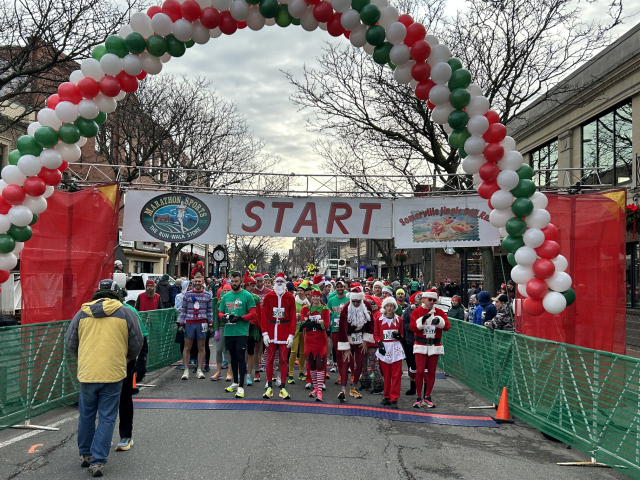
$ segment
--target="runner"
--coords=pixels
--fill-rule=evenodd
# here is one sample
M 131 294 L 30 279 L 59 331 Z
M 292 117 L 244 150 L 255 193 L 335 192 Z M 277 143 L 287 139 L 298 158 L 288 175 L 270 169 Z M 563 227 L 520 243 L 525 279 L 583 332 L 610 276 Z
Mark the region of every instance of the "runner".
M 416 367 L 414 350 L 414 334 L 411 329 L 411 313 L 419 306 L 422 292 L 414 293 L 410 298 L 411 305 L 405 309 L 402 316 L 403 322 L 404 340 L 403 345 L 405 352 L 406 360 L 410 382 L 410 389 L 404 393 L 406 395 L 416 395 L 416 385 L 415 381 L 416 377 Z
M 303 320 L 301 327 L 305 330 L 305 352 L 312 382 L 314 387 L 309 396 L 315 397 L 317 401 L 323 402 L 322 393 L 325 380 L 327 353 L 327 339 L 326 330 L 330 324 L 330 312 L 328 308 L 322 304 L 322 292 L 318 286 L 314 285 L 311 292 L 311 305 L 303 307 L 300 314 Z
M 340 313 L 342 308 L 349 300 L 345 294 L 345 286 L 344 281 L 340 279 L 336 281 L 335 289 L 336 287 L 335 295 L 331 296 L 330 297 L 327 304 L 331 314 L 331 335 L 333 347 L 336 351 L 338 346 L 338 336 Z M 336 362 L 338 367 L 338 371 L 341 375 L 343 359 L 341 352 L 336 352 Z M 351 371 L 354 371 L 353 358 L 349 367 Z M 339 377 L 334 384 L 338 385 L 341 384 L 341 378 Z
M 371 394 L 378 395 L 383 394 L 384 385 L 384 381 L 376 355 L 377 349 L 377 345 L 370 343 L 367 350 L 363 366 L 363 371 L 360 380 L 360 385 L 362 390 L 367 390 L 371 389 Z M 382 303 L 380 298 L 374 296 L 366 295 L 364 300 L 372 307 L 372 317 L 374 324 L 379 321 L 382 314 Z
M 306 377 L 304 373 L 305 362 L 304 347 L 304 331 L 300 329 L 301 319 L 300 312 L 303 307 L 311 304 L 306 297 L 307 292 L 310 288 L 309 281 L 305 280 L 299 284 L 295 298 L 295 304 L 297 315 L 297 323 L 293 342 L 289 359 L 289 366 L 287 384 L 296 384 L 293 376 L 297 356 L 299 359 L 299 380 L 305 381 Z
M 193 280 L 193 289 L 185 294 L 182 299 L 182 309 L 180 317 L 181 326 L 185 328 L 184 335 L 184 341 L 183 358 L 184 372 L 182 376 L 182 380 L 189 380 L 189 361 L 192 344 L 194 339 L 197 339 L 198 357 L 196 376 L 199 379 L 204 379 L 205 375 L 202 371 L 202 367 L 205 356 L 205 340 L 209 331 L 212 327 L 213 320 L 212 299 L 212 294 L 204 289 L 204 277 L 197 273 Z
M 397 410 L 402 376 L 402 366 L 405 356 L 401 342 L 403 334 L 403 326 L 402 319 L 394 313 L 397 308 L 397 304 L 393 297 L 387 297 L 382 303 L 383 314 L 375 324 L 374 335 L 375 339 L 378 343 L 378 349 L 376 352 L 376 356 L 380 362 L 380 366 L 384 379 L 384 396 L 380 404 Z
M 264 371 L 264 367 L 266 364 L 266 352 L 263 343 L 260 342 L 255 345 L 258 349 L 254 356 L 254 363 L 255 375 L 253 379 L 254 382 L 260 382 L 260 371 Z M 261 306 L 263 305 L 265 296 L 272 291 L 271 289 L 266 286 L 266 278 L 269 274 L 258 273 L 254 275 L 256 286 L 253 291 L 260 299 Z
M 263 342 L 267 351 L 266 375 L 268 383 L 263 398 L 271 398 L 273 394 L 274 363 L 276 354 L 276 348 L 279 348 L 280 358 L 281 389 L 279 396 L 284 399 L 290 399 L 290 395 L 286 392 L 285 383 L 287 372 L 287 360 L 296 329 L 296 313 L 295 300 L 292 294 L 287 291 L 286 280 L 283 273 L 279 273 L 274 280 L 274 290 L 266 295 L 262 306 L 261 325 Z
M 246 386 L 253 386 L 252 375 L 253 368 L 255 365 L 255 372 L 259 379 L 259 363 L 261 352 L 261 348 L 263 344 L 260 330 L 261 314 L 261 300 L 259 296 L 254 293 L 255 285 L 255 279 L 249 275 L 248 269 L 244 275 L 243 282 L 245 290 L 253 296 L 256 307 L 256 315 L 251 321 L 249 328 L 249 332 L 247 345 L 247 349 L 245 355 L 245 361 L 247 365 Z

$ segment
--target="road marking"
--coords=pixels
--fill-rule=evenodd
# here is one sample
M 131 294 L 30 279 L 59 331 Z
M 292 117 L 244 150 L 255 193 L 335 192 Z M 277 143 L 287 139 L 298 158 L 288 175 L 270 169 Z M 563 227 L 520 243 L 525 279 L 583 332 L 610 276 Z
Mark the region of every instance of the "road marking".
M 34 436 L 43 432 L 44 431 L 31 431 L 33 432 L 26 433 L 16 437 L 10 440 L 0 443 L 0 448 L 3 448 L 12 444 L 20 441 Z M 76 414 L 69 417 L 64 418 L 47 426 L 56 427 L 70 421 L 78 418 L 80 414 Z
M 28 453 L 35 453 L 40 451 L 36 448 L 43 445 L 43 444 L 33 444 L 28 451 Z

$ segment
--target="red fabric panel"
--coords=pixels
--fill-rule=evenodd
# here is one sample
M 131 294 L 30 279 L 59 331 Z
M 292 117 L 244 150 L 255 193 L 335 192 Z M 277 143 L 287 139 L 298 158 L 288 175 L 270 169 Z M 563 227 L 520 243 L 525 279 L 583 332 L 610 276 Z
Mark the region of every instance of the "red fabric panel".
M 576 292 L 576 301 L 561 314 L 553 315 L 545 313 L 539 316 L 530 316 L 523 311 L 520 304 L 522 300 L 516 300 L 516 331 L 526 335 L 621 354 L 626 354 L 626 305 L 625 301 L 626 249 L 625 214 L 626 196 L 616 196 L 618 190 L 609 192 L 567 196 L 548 194 L 549 203 L 547 208 L 551 215 L 551 222 L 560 230 L 557 240 L 561 247 L 561 254 L 567 258 L 569 265 L 567 271 L 573 279 L 573 287 Z
M 71 319 L 83 303 L 90 301 L 100 279 L 111 278 L 113 271 L 113 254 L 115 249 L 118 227 L 119 193 L 117 185 L 103 185 L 72 193 L 57 191 L 47 200 L 48 207 L 33 227 L 33 237 L 26 243 L 21 255 L 20 267 L 22 294 L 22 323 L 26 324 Z

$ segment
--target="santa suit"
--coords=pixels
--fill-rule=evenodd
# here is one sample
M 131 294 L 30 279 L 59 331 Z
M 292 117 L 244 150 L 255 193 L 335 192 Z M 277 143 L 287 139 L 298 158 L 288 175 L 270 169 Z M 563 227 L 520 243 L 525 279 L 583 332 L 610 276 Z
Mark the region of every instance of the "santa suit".
M 430 397 L 435 380 L 436 367 L 438 362 L 438 356 L 444 354 L 444 348 L 441 342 L 442 332 L 450 329 L 450 323 L 445 312 L 435 306 L 430 310 L 420 306 L 411 313 L 410 328 L 414 333 L 415 339 L 413 349 L 416 361 L 416 390 L 419 397 L 422 393 L 422 389 L 423 381 L 426 376 L 426 396 Z M 438 321 L 437 325 L 432 325 L 432 321 L 435 317 Z M 425 375 L 425 366 L 428 371 Z
M 361 350 L 361 346 L 363 342 L 372 343 L 374 342 L 373 332 L 374 328 L 372 310 L 368 302 L 364 301 L 360 305 L 364 305 L 367 313 L 367 321 L 359 325 L 349 323 L 349 309 L 352 305 L 350 300 L 343 307 L 340 314 L 337 350 L 341 352 L 351 350 L 354 357 L 355 368 L 352 372 L 355 383 L 359 380 L 364 362 L 364 354 Z M 341 374 L 341 383 L 344 388 L 348 378 L 348 362 L 343 362 Z
M 279 296 L 273 291 L 265 296 L 262 306 L 261 325 L 263 338 L 268 335 L 270 342 L 267 348 L 267 360 L 266 371 L 268 382 L 273 378 L 273 369 L 275 357 L 276 345 L 280 345 L 279 349 L 280 353 L 280 364 L 281 380 L 283 384 L 286 382 L 287 370 L 286 366 L 289 352 L 289 349 L 285 346 L 289 337 L 295 335 L 296 325 L 296 314 L 295 301 L 293 295 L 287 292 Z
M 400 341 L 393 337 L 393 333 L 396 332 L 403 337 L 403 323 L 401 318 L 395 314 L 393 318 L 388 318 L 383 315 L 375 322 L 374 337 L 376 342 L 383 341 L 386 352 L 384 356 L 376 349 L 376 357 L 378 358 L 384 379 L 384 398 L 388 398 L 392 402 L 397 402 L 400 395 L 400 391 L 402 375 L 402 364 L 405 357 L 404 350 Z

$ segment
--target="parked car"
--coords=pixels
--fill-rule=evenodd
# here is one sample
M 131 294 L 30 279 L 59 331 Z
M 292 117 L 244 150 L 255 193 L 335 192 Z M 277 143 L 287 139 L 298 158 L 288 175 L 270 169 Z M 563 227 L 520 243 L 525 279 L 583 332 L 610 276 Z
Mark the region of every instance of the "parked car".
M 125 299 L 125 302 L 133 306 L 134 305 L 139 294 L 144 292 L 147 280 L 151 280 L 156 284 L 161 278 L 163 274 L 151 274 L 143 273 L 141 274 L 132 274 L 127 278 L 126 285 L 127 295 Z M 175 284 L 175 278 L 169 277 L 170 284 Z

